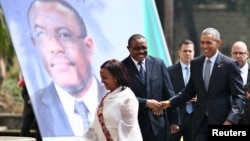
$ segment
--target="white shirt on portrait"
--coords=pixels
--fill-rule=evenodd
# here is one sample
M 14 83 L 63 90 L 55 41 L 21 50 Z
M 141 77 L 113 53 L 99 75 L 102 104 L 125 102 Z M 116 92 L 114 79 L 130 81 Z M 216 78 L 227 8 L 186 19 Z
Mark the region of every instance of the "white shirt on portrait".
M 78 114 L 74 113 L 74 106 L 76 98 L 71 95 L 57 85 L 55 85 L 56 90 L 58 94 L 64 110 L 66 114 L 70 125 L 75 136 L 83 136 L 84 132 L 84 129 L 83 124 L 79 124 L 79 123 L 83 123 L 83 121 L 81 117 Z M 91 86 L 89 90 L 84 96 L 84 97 L 76 100 L 81 101 L 83 101 L 87 107 L 89 111 L 88 116 L 89 121 L 91 122 L 94 120 L 95 112 L 99 102 L 98 99 L 98 88 L 96 79 L 93 76 L 92 81 L 93 79 Z

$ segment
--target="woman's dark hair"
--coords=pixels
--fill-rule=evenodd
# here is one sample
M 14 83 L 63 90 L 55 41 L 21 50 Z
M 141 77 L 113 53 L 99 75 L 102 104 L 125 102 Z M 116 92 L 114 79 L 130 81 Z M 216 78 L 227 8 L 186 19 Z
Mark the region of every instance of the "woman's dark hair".
M 244 87 L 245 92 L 246 92 L 250 93 L 250 83 L 247 83 Z
M 102 64 L 100 68 L 103 69 L 105 68 L 106 69 L 117 79 L 117 83 L 121 86 L 125 86 L 129 87 L 131 86 L 131 82 L 130 77 L 128 74 L 126 67 L 119 61 L 115 59 L 110 59 L 112 60 L 108 60 Z

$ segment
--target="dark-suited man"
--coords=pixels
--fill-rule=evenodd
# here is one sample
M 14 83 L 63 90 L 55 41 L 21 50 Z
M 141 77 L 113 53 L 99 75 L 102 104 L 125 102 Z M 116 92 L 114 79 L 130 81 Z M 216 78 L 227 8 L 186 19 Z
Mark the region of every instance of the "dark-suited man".
M 162 102 L 163 106 L 167 107 L 171 106 L 173 108 L 180 105 L 193 97 L 197 96 L 197 101 L 193 113 L 192 131 L 193 137 L 193 141 L 207 141 L 208 133 L 207 126 L 211 124 L 220 125 L 228 125 L 237 124 L 240 118 L 240 114 L 244 107 L 246 98 L 244 92 L 243 83 L 237 61 L 233 60 L 233 59 L 222 54 L 218 49 L 222 43 L 218 30 L 214 28 L 207 28 L 202 31 L 200 39 L 200 45 L 203 55 L 196 58 L 191 61 L 191 74 L 190 79 L 182 94 L 179 95 L 169 100 Z
M 242 116 L 238 124 L 250 124 L 250 102 L 249 87 L 248 89 L 250 82 L 250 66 L 248 62 L 247 61 L 249 57 L 249 52 L 246 43 L 245 43 L 242 41 L 237 41 L 232 45 L 231 52 L 231 57 L 237 61 L 238 61 L 241 73 L 241 76 L 243 80 L 243 85 L 244 85 L 246 89 L 245 90 L 247 91 L 245 91 L 247 95 L 247 101 L 243 112 L 241 116 Z
M 167 68 L 169 73 L 170 79 L 176 94 L 180 93 L 185 87 L 188 81 L 189 81 L 190 71 L 190 63 L 191 61 L 194 57 L 194 45 L 192 41 L 187 39 L 183 39 L 179 44 L 178 54 L 180 59 L 179 62 Z M 170 141 L 180 141 L 181 137 L 183 137 L 184 141 L 192 141 L 191 128 L 192 114 L 193 116 L 192 110 L 193 112 L 193 102 L 197 101 L 196 100 L 196 97 L 190 100 L 186 103 L 181 104 L 179 107 L 181 123 L 179 132 L 172 134 L 171 135 Z
M 40 133 L 38 128 L 36 119 L 35 118 L 34 112 L 32 107 L 30 98 L 28 92 L 23 76 L 22 75 L 18 83 L 21 88 L 22 88 L 21 93 L 22 97 L 24 101 L 24 105 L 22 118 L 21 135 L 22 136 L 27 137 L 31 137 L 30 131 L 32 128 L 33 123 L 35 125 L 35 129 L 37 133 L 36 135 L 36 139 L 37 141 L 41 141 L 41 138 Z
M 137 34 L 133 34 L 128 40 L 128 45 L 127 47 L 130 54 L 127 58 L 125 58 L 122 62 L 126 67 L 132 80 L 132 89 L 136 96 L 139 102 L 139 110 L 138 117 L 139 123 L 143 138 L 143 141 L 166 141 L 169 136 L 170 128 L 173 133 L 178 132 L 179 126 L 179 115 L 178 110 L 167 109 L 167 113 L 164 109 L 159 114 L 157 111 L 161 110 L 162 105 L 161 105 L 160 101 L 168 99 L 174 96 L 174 91 L 170 81 L 168 73 L 166 67 L 164 63 L 161 59 L 157 58 L 147 55 L 147 42 L 144 36 Z M 141 77 L 146 76 L 143 78 Z
M 67 136 L 82 136 L 88 127 L 89 123 L 93 120 L 95 111 L 100 99 L 105 92 L 105 88 L 95 78 L 92 73 L 91 65 L 93 50 L 93 43 L 91 38 L 87 35 L 87 31 L 84 23 L 80 16 L 74 8 L 65 1 L 61 0 L 34 0 L 30 6 L 28 14 L 29 22 L 32 32 L 32 40 L 39 52 L 45 67 L 53 82 L 47 87 L 42 89 L 35 93 L 34 107 L 39 126 L 42 137 Z M 79 108 L 84 108 L 82 113 L 79 110 Z

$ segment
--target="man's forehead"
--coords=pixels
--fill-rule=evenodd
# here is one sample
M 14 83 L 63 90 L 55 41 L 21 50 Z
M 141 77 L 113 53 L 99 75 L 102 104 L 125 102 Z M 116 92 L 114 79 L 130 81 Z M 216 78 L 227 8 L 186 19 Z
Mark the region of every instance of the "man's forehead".
M 59 11 L 65 13 L 72 13 L 73 15 L 73 11 L 68 7 L 59 2 L 51 1 L 38 1 L 34 2 L 34 3 L 31 9 L 31 14 L 36 11 L 40 11 L 40 10 L 44 12 L 45 11 L 47 12 L 47 10 L 49 10 L 48 12 L 53 11 L 53 10 L 55 11 Z
M 208 40 L 209 38 L 209 40 L 214 38 L 214 35 L 212 34 L 202 34 L 201 37 L 201 39 Z
M 231 49 L 234 50 L 247 50 L 245 47 L 241 46 L 235 46 Z
M 38 1 L 34 2 L 30 10 L 29 15 L 29 21 L 32 28 L 35 25 L 40 23 L 41 22 L 45 22 L 45 20 L 46 20 L 51 23 L 58 24 L 58 22 L 61 23 L 62 21 L 58 20 L 60 21 L 55 20 L 55 18 L 64 17 L 62 18 L 66 20 L 66 19 L 71 17 L 74 18 L 76 17 L 74 11 L 70 9 L 70 8 L 63 4 L 58 2 L 52 1 Z
M 146 39 L 142 38 L 143 37 L 140 37 L 136 38 L 131 42 L 136 43 L 146 43 Z
M 241 42 L 238 42 L 234 44 L 233 49 L 242 49 L 247 50 L 247 48 L 245 44 Z

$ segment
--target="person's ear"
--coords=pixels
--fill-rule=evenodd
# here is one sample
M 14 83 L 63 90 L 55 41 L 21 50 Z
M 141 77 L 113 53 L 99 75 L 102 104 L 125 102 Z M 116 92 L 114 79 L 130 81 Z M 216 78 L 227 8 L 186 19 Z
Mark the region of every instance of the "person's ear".
M 92 49 L 94 45 L 93 46 L 93 42 L 92 38 L 91 38 L 87 36 L 88 37 L 85 37 L 84 41 L 87 46 L 91 49 Z
M 36 46 L 36 42 L 34 38 L 32 37 L 30 38 L 33 45 Z
M 222 44 L 222 40 L 216 40 L 217 43 L 220 47 Z
M 128 44 L 127 48 L 130 53 L 131 49 L 131 48 Z

